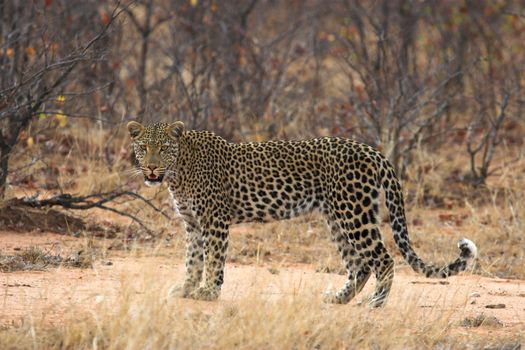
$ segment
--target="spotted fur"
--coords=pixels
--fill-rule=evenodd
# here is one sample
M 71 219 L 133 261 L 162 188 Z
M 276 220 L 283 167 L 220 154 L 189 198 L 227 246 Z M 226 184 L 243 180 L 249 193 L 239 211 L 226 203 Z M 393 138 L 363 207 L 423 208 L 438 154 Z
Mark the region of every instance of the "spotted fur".
M 320 211 L 325 217 L 334 241 L 348 271 L 348 281 L 337 293 L 327 293 L 324 300 L 335 303 L 347 303 L 360 291 L 373 272 L 378 281 L 375 292 L 370 301 L 373 306 L 383 306 L 389 293 L 393 279 L 394 261 L 386 249 L 379 230 L 378 216 L 381 187 L 384 191 L 395 242 L 403 257 L 415 271 L 430 277 L 446 278 L 466 269 L 467 264 L 476 254 L 476 246 L 465 238 L 459 242 L 460 254 L 456 260 L 444 266 L 436 267 L 424 263 L 413 250 L 409 240 L 401 187 L 392 166 L 384 156 L 370 146 L 349 139 L 329 137 L 295 141 L 272 141 L 257 143 L 231 143 L 208 131 L 186 131 L 181 121 L 171 124 L 162 123 L 146 126 L 130 121 L 128 128 L 132 139 L 136 163 L 144 174 L 146 183 L 150 185 L 166 182 L 175 205 L 185 224 L 187 245 L 186 254 L 186 279 L 181 292 L 184 297 L 209 300 L 218 299 L 224 278 L 224 268 L 228 243 L 228 231 L 231 224 L 250 222 L 265 222 L 290 218 L 316 210 Z

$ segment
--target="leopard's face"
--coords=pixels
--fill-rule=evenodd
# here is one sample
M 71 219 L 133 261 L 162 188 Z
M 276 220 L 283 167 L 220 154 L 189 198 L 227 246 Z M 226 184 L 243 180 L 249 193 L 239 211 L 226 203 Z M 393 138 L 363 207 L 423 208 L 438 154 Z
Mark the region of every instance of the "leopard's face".
M 170 170 L 176 163 L 179 151 L 179 140 L 184 130 L 184 124 L 180 122 L 170 124 L 166 123 L 160 123 L 144 126 L 137 122 L 132 121 L 127 125 L 132 141 L 133 160 L 137 168 L 141 171 L 144 176 L 145 184 L 149 186 L 156 186 L 161 184 L 164 178 L 168 175 Z

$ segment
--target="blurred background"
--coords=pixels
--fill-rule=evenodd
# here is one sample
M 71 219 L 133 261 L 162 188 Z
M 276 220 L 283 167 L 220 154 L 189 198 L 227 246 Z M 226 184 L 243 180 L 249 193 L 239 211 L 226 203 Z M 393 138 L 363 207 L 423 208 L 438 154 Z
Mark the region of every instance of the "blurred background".
M 233 141 L 307 137 L 330 135 L 355 138 L 381 149 L 402 173 L 414 159 L 414 152 L 420 147 L 435 152 L 453 146 L 455 153 L 463 153 L 470 164 L 463 171 L 475 185 L 486 182 L 497 147 L 520 147 L 523 141 L 524 101 L 522 89 L 525 60 L 525 7 L 521 1 L 288 1 L 267 0 L 225 1 L 189 0 L 89 1 L 63 0 L 21 1 L 0 1 L 0 86 L 1 168 L 0 185 L 4 188 L 7 165 L 10 157 L 39 157 L 56 150 L 66 155 L 72 151 L 69 138 L 43 147 L 54 134 L 69 135 L 72 129 L 81 129 L 83 135 L 93 132 L 93 127 L 108 131 L 110 136 L 120 134 L 123 122 L 133 119 L 147 122 L 182 120 L 190 128 L 211 130 Z M 112 166 L 112 143 L 106 138 L 100 155 L 106 154 L 107 166 Z M 18 175 L 11 182 L 24 180 Z

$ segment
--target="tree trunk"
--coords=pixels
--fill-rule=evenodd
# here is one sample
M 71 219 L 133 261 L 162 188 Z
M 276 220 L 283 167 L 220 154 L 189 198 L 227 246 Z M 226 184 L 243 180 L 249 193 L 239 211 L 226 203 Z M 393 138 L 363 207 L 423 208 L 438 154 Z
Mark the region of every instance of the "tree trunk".
M 4 200 L 5 196 L 9 162 L 12 151 L 18 139 L 20 132 L 28 126 L 32 116 L 32 109 L 28 108 L 25 113 L 21 111 L 19 115 L 12 115 L 7 118 L 7 129 L 5 134 L 0 131 L 0 200 Z M 40 104 L 36 107 L 39 108 Z
M 8 168 L 8 164 L 10 149 L 5 142 L 4 143 L 3 134 L 0 143 L 0 202 L 5 198 L 6 186 Z

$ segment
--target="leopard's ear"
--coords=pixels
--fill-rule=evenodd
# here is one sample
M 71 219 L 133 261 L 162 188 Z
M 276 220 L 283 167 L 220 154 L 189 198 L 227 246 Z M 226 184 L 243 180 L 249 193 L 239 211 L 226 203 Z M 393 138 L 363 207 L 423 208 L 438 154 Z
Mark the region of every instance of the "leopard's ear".
M 170 124 L 167 129 L 167 133 L 169 137 L 175 140 L 178 140 L 182 135 L 185 130 L 184 122 L 178 121 L 177 122 Z
M 135 121 L 131 121 L 127 124 L 127 128 L 131 138 L 133 139 L 137 139 L 138 138 L 143 134 L 145 129 L 143 125 Z

